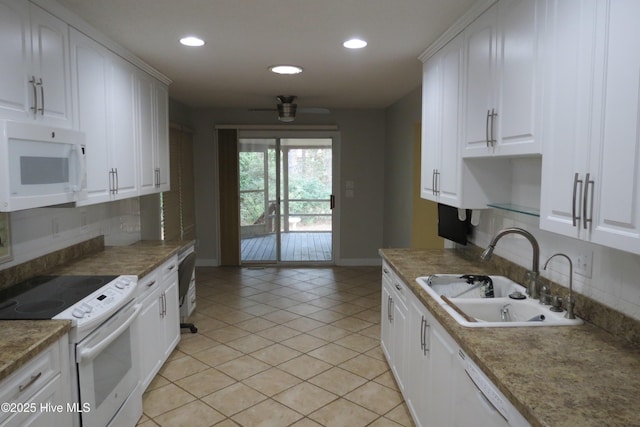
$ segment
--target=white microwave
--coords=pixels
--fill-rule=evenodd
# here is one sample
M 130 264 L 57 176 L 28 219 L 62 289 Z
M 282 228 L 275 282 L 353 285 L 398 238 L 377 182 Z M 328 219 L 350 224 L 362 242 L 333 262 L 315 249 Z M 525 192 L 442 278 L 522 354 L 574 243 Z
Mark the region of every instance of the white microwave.
M 5 120 L 0 120 L 0 211 L 4 212 L 76 202 L 87 197 L 86 188 L 86 167 L 84 139 L 84 133 L 67 129 L 62 129 L 27 123 L 23 123 Z

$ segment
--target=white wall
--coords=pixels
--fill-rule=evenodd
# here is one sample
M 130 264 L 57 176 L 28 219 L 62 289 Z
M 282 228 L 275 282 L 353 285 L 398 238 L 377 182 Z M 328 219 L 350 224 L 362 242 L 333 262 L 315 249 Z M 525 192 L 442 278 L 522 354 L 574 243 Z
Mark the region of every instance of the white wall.
M 378 248 L 382 247 L 384 185 L 384 149 L 385 127 L 383 110 L 332 110 L 332 114 L 326 115 L 299 114 L 294 125 L 328 124 L 337 125 L 341 136 L 340 153 L 340 187 L 343 194 L 345 181 L 354 181 L 354 198 L 338 198 L 337 202 L 340 214 L 341 238 L 339 251 L 341 258 L 338 262 L 346 265 L 379 264 Z M 218 238 L 217 225 L 218 208 L 217 201 L 217 147 L 215 139 L 215 126 L 233 124 L 255 124 L 280 125 L 275 112 L 251 112 L 245 109 L 203 109 L 193 111 L 192 118 L 194 129 L 194 153 L 197 236 L 199 265 L 217 265 L 219 256 L 217 245 Z
M 109 246 L 130 244 L 140 240 L 140 210 L 138 198 L 134 198 L 125 200 L 77 208 L 50 207 L 26 210 L 10 213 L 13 260 L 6 263 L 0 264 L 0 269 L 7 268 L 100 235 L 105 235 L 105 245 Z

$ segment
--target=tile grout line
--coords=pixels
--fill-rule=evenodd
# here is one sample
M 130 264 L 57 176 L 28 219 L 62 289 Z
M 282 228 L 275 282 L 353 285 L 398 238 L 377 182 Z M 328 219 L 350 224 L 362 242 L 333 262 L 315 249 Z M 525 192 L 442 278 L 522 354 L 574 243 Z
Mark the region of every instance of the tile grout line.
M 203 295 L 198 295 L 198 302 L 205 302 L 204 309 L 216 305 L 223 313 L 228 310 L 243 313 L 251 317 L 228 323 L 221 319 L 210 316 L 204 313 L 198 313 L 196 321 L 211 318 L 221 324 L 201 333 L 214 345 L 195 350 L 186 350 L 179 345 L 177 350 L 184 354 L 184 356 L 168 359 L 174 361 L 187 356 L 207 367 L 200 371 L 186 374 L 172 381 L 167 378 L 163 377 L 168 383 L 158 388 L 171 384 L 179 388 L 194 399 L 187 403 L 152 417 L 145 415 L 149 421 L 154 422 L 154 419 L 197 401 L 201 402 L 211 408 L 224 417 L 220 422 L 228 421 L 240 414 L 266 401 L 276 402 L 281 405 L 301 416 L 294 424 L 304 419 L 316 422 L 309 416 L 342 399 L 376 415 L 371 423 L 383 418 L 392 420 L 385 417 L 398 409 L 405 404 L 394 380 L 394 388 L 390 388 L 387 384 L 374 381 L 389 372 L 389 368 L 385 360 L 372 356 L 371 352 L 380 347 L 378 342 L 375 346 L 363 348 L 351 347 L 335 342 L 344 338 L 357 337 L 379 341 L 379 337 L 365 335 L 360 332 L 380 325 L 379 318 L 374 322 L 369 321 L 372 315 L 366 316 L 364 312 L 379 310 L 380 299 L 379 279 L 370 272 L 371 279 L 362 280 L 357 284 L 353 285 L 345 284 L 341 281 L 318 280 L 326 283 L 322 285 L 313 285 L 321 288 L 330 286 L 342 288 L 326 294 L 323 290 L 322 295 L 301 301 L 288 297 L 302 292 L 310 293 L 308 289 L 304 290 L 286 285 L 276 284 L 270 281 L 265 281 L 246 285 L 238 284 L 234 294 L 228 290 L 231 285 L 225 280 L 220 289 L 216 290 L 214 285 L 208 285 L 206 278 L 199 278 L 198 284 L 200 288 L 204 289 Z M 228 416 L 202 400 L 224 389 L 240 384 L 253 390 L 263 396 L 263 400 L 243 408 Z M 274 398 L 302 384 L 311 385 L 331 394 L 334 398 L 306 414 Z M 369 384 L 381 387 L 395 393 L 400 398 L 399 402 L 381 414 L 345 397 L 351 393 Z M 201 397 L 196 396 L 176 382 L 210 369 L 230 377 L 234 382 Z M 311 382 L 311 380 L 335 368 L 344 369 L 351 374 L 362 379 L 363 383 L 343 393 L 339 394 Z M 295 378 L 298 382 L 268 395 L 246 382 L 249 379 L 257 377 L 272 369 L 277 369 Z M 244 351 L 240 348 L 228 345 L 244 338 L 258 337 L 266 339 L 258 333 L 281 325 L 296 332 L 293 335 L 276 339 L 266 338 L 270 343 L 258 348 Z M 247 356 L 268 366 L 268 367 L 239 380 L 217 368 L 226 363 L 230 363 L 243 356 Z M 327 364 L 327 368 L 319 371 L 304 379 L 280 367 L 284 364 L 301 356 L 307 356 Z M 380 361 L 385 364 L 386 370 L 376 374 L 369 378 L 343 367 L 344 364 L 361 357 L 369 358 L 373 361 Z M 222 345 L 237 351 L 242 355 L 226 361 L 212 366 L 206 362 L 198 359 L 197 354 Z M 286 311 L 298 317 L 280 322 L 273 321 L 275 325 L 253 331 L 235 325 L 252 320 L 273 322 L 261 317 L 279 311 Z M 262 360 L 252 355 L 275 345 L 279 345 L 298 354 L 276 363 Z M 343 360 L 335 361 L 323 360 L 308 353 L 330 345 L 334 345 L 355 354 Z M 311 349 L 302 350 L 284 342 L 302 336 L 309 336 L 325 343 Z M 242 330 L 245 334 L 237 338 L 227 339 L 223 342 L 206 334 L 229 326 Z M 282 307 L 271 305 L 267 302 L 257 302 L 250 297 L 269 293 L 261 299 L 272 296 L 277 299 L 285 298 L 297 302 Z M 316 319 L 308 316 L 321 311 L 329 311 L 345 317 L 328 322 Z M 306 330 L 297 329 L 286 325 L 299 319 L 316 322 L 319 326 Z M 338 337 L 312 335 L 311 332 L 330 326 L 341 330 Z M 345 329 L 333 324 L 339 322 L 344 323 L 349 320 L 369 325 L 352 329 Z M 319 309 L 304 314 L 286 310 L 294 306 L 303 306 L 309 305 Z M 245 311 L 260 304 L 269 306 L 274 309 L 257 315 Z M 242 295 L 242 290 L 249 288 L 258 291 L 255 286 L 260 286 L 271 289 L 246 296 Z M 327 305 L 325 301 L 320 305 L 314 305 L 313 301 L 320 299 L 334 299 L 335 305 Z M 329 308 L 342 304 L 347 313 L 332 310 Z M 365 289 L 367 283 L 375 283 L 376 287 L 374 291 Z M 215 300 L 216 296 L 222 296 L 226 303 Z M 352 288 L 363 288 L 355 293 L 348 292 Z M 363 305 L 366 298 L 371 300 L 368 305 Z M 359 300 L 361 304 L 354 304 L 349 301 Z M 185 336 L 181 344 L 188 340 L 189 335 Z M 365 319 L 356 317 L 360 313 Z M 354 307 L 349 309 L 346 303 Z M 245 303 L 248 299 L 252 303 Z M 329 297 L 334 294 L 334 298 Z

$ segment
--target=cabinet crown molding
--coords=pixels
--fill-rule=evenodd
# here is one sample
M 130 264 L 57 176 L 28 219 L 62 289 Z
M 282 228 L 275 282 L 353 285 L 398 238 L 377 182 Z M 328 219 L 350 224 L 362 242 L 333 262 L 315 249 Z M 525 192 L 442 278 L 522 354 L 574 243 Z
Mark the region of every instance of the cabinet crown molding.
M 77 30 L 91 38 L 116 54 L 157 79 L 168 86 L 172 83 L 171 79 L 143 61 L 130 51 L 112 40 L 106 36 L 100 31 L 88 23 L 82 18 L 59 3 L 55 0 L 29 0 L 29 1 L 55 16 Z
M 460 33 L 471 23 L 494 4 L 499 0 L 477 0 L 467 12 L 459 18 L 434 42 L 417 58 L 424 63 L 444 46 Z

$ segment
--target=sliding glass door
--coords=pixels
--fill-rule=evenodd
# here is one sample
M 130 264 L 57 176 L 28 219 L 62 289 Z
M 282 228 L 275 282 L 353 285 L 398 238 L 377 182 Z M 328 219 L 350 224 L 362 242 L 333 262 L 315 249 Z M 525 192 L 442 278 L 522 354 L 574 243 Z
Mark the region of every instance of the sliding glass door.
M 241 263 L 293 263 L 312 264 L 333 262 L 333 215 L 334 199 L 332 195 L 333 177 L 333 155 L 332 138 L 253 138 L 240 136 L 239 141 L 239 183 Z

